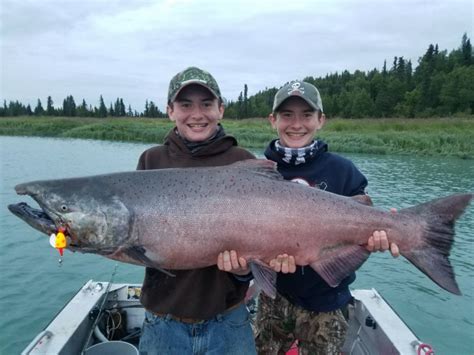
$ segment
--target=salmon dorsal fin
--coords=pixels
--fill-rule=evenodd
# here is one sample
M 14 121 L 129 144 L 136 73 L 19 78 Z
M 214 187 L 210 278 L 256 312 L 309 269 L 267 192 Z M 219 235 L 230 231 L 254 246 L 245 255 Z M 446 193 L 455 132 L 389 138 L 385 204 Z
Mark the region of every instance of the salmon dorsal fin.
M 335 249 L 331 252 L 324 255 L 323 259 L 322 259 L 309 265 L 332 287 L 338 286 L 341 281 L 357 269 L 366 261 L 370 254 L 370 253 L 365 247 L 357 245 L 348 245 L 348 246 Z
M 234 168 L 243 169 L 249 170 L 257 174 L 263 175 L 274 179 L 283 180 L 282 175 L 278 172 L 276 163 L 270 160 L 262 159 L 246 159 L 248 160 L 239 161 L 229 165 Z
M 357 202 L 367 206 L 373 206 L 373 203 L 370 197 L 371 196 L 365 195 L 354 195 L 356 196 L 351 196 L 350 198 Z

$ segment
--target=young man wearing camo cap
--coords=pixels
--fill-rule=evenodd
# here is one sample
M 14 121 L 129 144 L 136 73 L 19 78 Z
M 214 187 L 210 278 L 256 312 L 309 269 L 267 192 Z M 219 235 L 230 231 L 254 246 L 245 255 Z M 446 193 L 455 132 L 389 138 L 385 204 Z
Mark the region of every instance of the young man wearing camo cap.
M 351 300 L 349 286 L 355 279 L 355 273 L 351 274 L 336 287 L 331 287 L 310 267 L 295 266 L 294 257 L 284 254 L 272 261 L 271 265 L 277 273 L 277 298 L 273 300 L 261 293 L 259 300 L 256 327 L 257 338 L 256 343 L 259 354 L 278 354 L 286 352 L 294 342 L 299 340 L 299 354 L 339 354 L 345 338 L 347 322 L 342 312 Z M 351 161 L 328 151 L 328 145 L 322 141 L 314 138 L 316 134 L 325 124 L 325 117 L 320 93 L 314 85 L 303 81 L 292 81 L 281 88 L 275 95 L 272 113 L 269 118 L 273 128 L 277 130 L 278 138 L 272 141 L 265 150 L 265 157 L 277 163 L 278 169 L 285 179 L 301 183 L 345 196 L 357 196 L 364 201 L 367 180 Z M 383 251 L 390 248 L 393 256 L 398 256 L 398 247 L 394 244 L 389 245 L 385 231 L 376 231 L 368 240 L 367 250 L 372 251 Z M 325 211 L 314 211 L 316 215 Z M 295 220 L 299 216 L 295 210 Z
M 139 347 L 142 354 L 255 354 L 255 345 L 249 319 L 248 312 L 243 301 L 248 287 L 249 277 L 238 277 L 248 273 L 246 265 L 235 264 L 235 253 L 222 252 L 217 261 L 222 265 L 234 264 L 232 273 L 221 271 L 215 266 L 192 270 L 172 270 L 173 277 L 147 266 L 140 299 L 146 311 Z M 169 87 L 167 113 L 176 126 L 168 133 L 163 144 L 147 150 L 140 157 L 137 170 L 172 168 L 217 166 L 227 165 L 240 160 L 255 158 L 251 153 L 239 147 L 235 138 L 226 134 L 220 123 L 224 113 L 223 101 L 218 84 L 210 73 L 195 67 L 190 67 L 177 74 L 171 79 Z

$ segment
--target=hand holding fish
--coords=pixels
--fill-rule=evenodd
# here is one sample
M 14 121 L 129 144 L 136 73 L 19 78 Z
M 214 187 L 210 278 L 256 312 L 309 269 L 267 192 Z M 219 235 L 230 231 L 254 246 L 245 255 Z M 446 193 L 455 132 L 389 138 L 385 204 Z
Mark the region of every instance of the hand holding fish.
M 389 250 L 394 258 L 396 258 L 400 256 L 398 245 L 394 243 L 389 243 L 387 236 L 385 231 L 374 231 L 373 235 L 369 238 L 367 246 L 367 250 L 371 252 L 381 251 L 382 252 Z M 391 207 L 390 212 L 397 213 L 397 209 Z
M 285 274 L 290 273 L 294 273 L 296 270 L 296 265 L 294 256 L 289 255 L 285 254 L 281 254 L 283 255 L 278 255 L 277 258 L 271 260 L 269 264 L 272 269 L 276 272 L 280 272 Z
M 218 257 L 217 264 L 219 270 L 233 273 L 239 275 L 246 275 L 250 273 L 250 270 L 245 259 L 238 256 L 235 250 L 226 251 L 219 253 Z
M 393 243 L 389 243 L 386 232 L 384 231 L 374 231 L 373 235 L 369 239 L 367 244 L 366 249 L 371 252 L 375 252 L 379 251 L 383 252 L 389 249 L 394 259 L 400 255 L 399 249 L 397 244 Z

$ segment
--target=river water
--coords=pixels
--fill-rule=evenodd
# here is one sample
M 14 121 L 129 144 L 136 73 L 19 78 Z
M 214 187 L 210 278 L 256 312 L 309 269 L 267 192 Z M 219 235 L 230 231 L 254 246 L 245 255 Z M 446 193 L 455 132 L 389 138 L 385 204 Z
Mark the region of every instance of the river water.
M 144 268 L 112 261 L 95 255 L 65 252 L 63 265 L 59 267 L 57 251 L 51 248 L 46 237 L 30 227 L 8 211 L 7 204 L 23 201 L 36 205 L 29 197 L 15 195 L 14 186 L 21 182 L 134 170 L 139 154 L 151 145 L 84 140 L 14 137 L 0 137 L 1 169 L 0 203 L 0 275 L 2 288 L 0 295 L 0 354 L 15 354 L 20 352 L 88 279 L 109 281 L 114 268 L 118 266 L 114 281 L 142 283 Z M 393 259 L 388 253 L 372 255 L 358 272 L 353 288 L 374 288 L 378 290 L 422 341 L 432 345 L 437 354 L 472 354 L 474 350 L 474 206 L 471 206 L 458 223 L 456 229 L 457 235 L 451 258 L 463 296 L 455 296 L 441 289 L 403 258 Z M 451 158 L 344 154 L 352 159 L 369 180 L 369 192 L 376 206 L 385 209 L 393 207 L 399 209 L 453 193 L 474 191 L 474 161 Z M 261 157 L 262 152 L 254 152 Z

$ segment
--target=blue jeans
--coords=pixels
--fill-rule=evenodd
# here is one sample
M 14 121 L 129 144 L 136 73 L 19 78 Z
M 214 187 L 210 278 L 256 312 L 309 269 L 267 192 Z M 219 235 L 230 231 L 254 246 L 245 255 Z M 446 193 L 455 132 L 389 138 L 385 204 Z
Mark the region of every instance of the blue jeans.
M 205 355 L 252 355 L 256 354 L 255 343 L 246 306 L 243 304 L 228 312 L 218 315 L 212 319 L 192 324 L 176 321 L 169 315 L 161 317 L 146 311 L 139 346 L 140 355 L 175 355 Z

